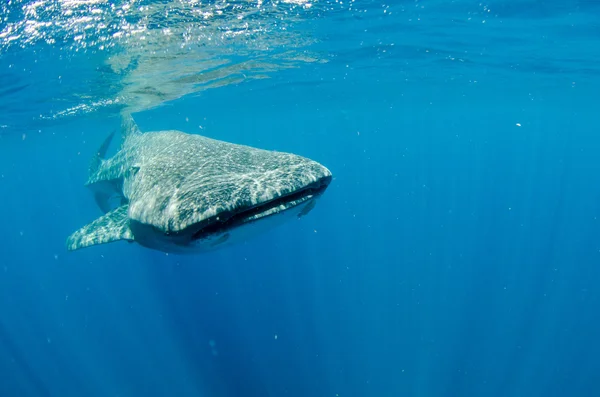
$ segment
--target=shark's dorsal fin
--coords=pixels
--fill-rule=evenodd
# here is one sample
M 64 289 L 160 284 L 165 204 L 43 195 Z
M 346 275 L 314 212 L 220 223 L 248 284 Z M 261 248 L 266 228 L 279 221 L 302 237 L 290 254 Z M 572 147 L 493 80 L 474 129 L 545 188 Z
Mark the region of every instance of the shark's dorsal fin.
M 115 132 L 113 131 L 107 136 L 98 150 L 91 160 L 89 167 L 89 177 L 96 173 L 106 156 L 107 151 L 113 138 Z
M 73 251 L 78 249 L 100 244 L 108 243 L 121 240 L 134 241 L 134 236 L 129 226 L 128 209 L 128 203 L 106 214 L 80 229 L 68 237 L 66 244 L 69 251 Z
M 130 137 L 136 135 L 141 135 L 141 131 L 135 122 L 133 118 L 130 113 L 122 113 L 121 117 L 121 128 L 122 146 L 126 140 Z

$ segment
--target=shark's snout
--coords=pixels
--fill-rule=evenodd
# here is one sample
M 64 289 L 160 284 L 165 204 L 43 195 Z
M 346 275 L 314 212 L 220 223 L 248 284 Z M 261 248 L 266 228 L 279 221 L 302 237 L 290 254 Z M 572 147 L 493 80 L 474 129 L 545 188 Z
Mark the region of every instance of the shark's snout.
M 265 172 L 258 178 L 261 183 L 251 185 L 251 188 L 257 189 L 251 194 L 255 197 L 260 197 L 256 204 L 295 194 L 302 191 L 311 190 L 316 191 L 327 187 L 331 181 L 332 174 L 326 167 L 315 161 L 297 156 L 293 155 L 289 155 L 292 159 L 289 167 L 280 167 L 274 170 Z
M 314 201 L 324 193 L 332 179 L 332 174 L 329 169 L 315 161 L 294 155 L 285 155 L 289 157 L 288 166 L 271 169 L 265 169 L 258 174 L 246 175 L 244 179 L 250 178 L 253 182 L 238 186 L 241 193 L 237 197 L 251 197 L 251 199 L 236 202 L 236 194 L 230 196 L 232 204 L 224 207 L 215 214 L 210 220 L 206 221 L 194 233 L 192 239 L 199 240 L 211 235 L 223 233 L 234 228 L 289 211 L 296 208 L 299 217 L 304 215 L 314 208 Z

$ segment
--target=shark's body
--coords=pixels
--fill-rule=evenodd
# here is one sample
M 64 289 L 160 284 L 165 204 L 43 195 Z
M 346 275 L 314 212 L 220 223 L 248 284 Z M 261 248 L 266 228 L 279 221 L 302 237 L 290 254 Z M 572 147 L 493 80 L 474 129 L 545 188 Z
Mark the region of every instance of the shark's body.
M 316 200 L 326 189 L 332 178 L 330 171 L 315 161 L 293 154 L 269 151 L 233 144 L 179 131 L 162 131 L 141 133 L 131 117 L 127 114 L 122 121 L 123 139 L 120 150 L 111 158 L 103 159 L 112 137 L 108 138 L 100 149 L 90 168 L 90 174 L 86 185 L 91 188 L 104 215 L 72 234 L 67 240 L 67 248 L 71 250 L 121 240 L 136 242 L 143 246 L 165 252 L 190 253 L 210 250 L 241 239 L 287 219 L 304 215 L 312 209 Z M 118 199 L 117 207 L 113 209 L 109 201 L 112 196 Z

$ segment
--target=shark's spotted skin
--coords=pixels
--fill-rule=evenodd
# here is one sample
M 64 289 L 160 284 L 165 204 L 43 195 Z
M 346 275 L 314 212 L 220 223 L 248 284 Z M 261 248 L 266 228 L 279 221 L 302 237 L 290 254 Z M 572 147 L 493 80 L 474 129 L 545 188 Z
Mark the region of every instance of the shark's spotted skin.
M 70 250 L 121 239 L 133 240 L 148 247 L 170 252 L 205 249 L 204 245 L 213 247 L 215 239 L 228 240 L 230 230 L 295 208 L 302 216 L 314 206 L 314 199 L 324 192 L 331 179 L 331 172 L 317 162 L 294 154 L 270 151 L 229 143 L 178 131 L 164 131 L 141 133 L 129 115 L 123 118 L 123 141 L 120 151 L 112 158 L 105 160 L 97 158 L 93 160 L 87 185 L 96 191 L 97 200 L 115 192 L 121 195 L 123 206 L 118 209 L 118 214 L 113 211 L 82 229 L 69 238 L 68 246 Z M 106 149 L 105 143 L 98 154 L 101 158 Z M 104 198 L 98 205 L 106 206 Z

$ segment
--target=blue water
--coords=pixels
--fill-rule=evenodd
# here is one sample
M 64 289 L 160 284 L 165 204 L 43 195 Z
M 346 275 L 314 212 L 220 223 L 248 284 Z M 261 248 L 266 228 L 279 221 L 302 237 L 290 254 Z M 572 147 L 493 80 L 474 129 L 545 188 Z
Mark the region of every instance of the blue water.
M 118 74 L 106 64 L 117 51 L 134 51 L 133 42 L 108 46 L 118 26 L 104 36 L 93 30 L 81 41 L 72 22 L 50 26 L 46 35 L 26 34 L 26 19 L 63 21 L 60 12 L 25 13 L 27 2 L 3 2 L 0 30 L 0 397 L 132 397 L 136 396 L 279 397 L 449 396 L 464 397 L 599 396 L 600 274 L 600 144 L 597 99 L 600 88 L 600 4 L 592 1 L 403 1 L 385 4 L 359 0 L 350 3 L 316 3 L 310 9 L 254 18 L 260 26 L 280 27 L 293 14 L 299 18 L 286 29 L 232 43 L 224 39 L 211 47 L 211 59 L 257 60 L 293 68 L 250 66 L 222 74 L 237 77 L 209 87 L 182 78 L 224 71 L 218 63 L 205 69 L 177 54 L 169 67 L 150 66 L 142 86 L 168 91 L 162 77 L 178 82 L 177 89 L 156 96 L 151 106 L 126 90 L 140 82 L 132 79 L 148 52 L 142 49 L 137 65 Z M 325 164 L 335 175 L 331 186 L 310 215 L 231 248 L 197 256 L 168 255 L 125 243 L 115 243 L 67 253 L 64 240 L 70 233 L 101 214 L 84 185 L 89 161 L 107 134 L 119 126 L 118 110 L 131 105 L 142 130 L 176 129 L 237 143 L 304 155 Z M 289 64 L 276 57 L 287 50 L 319 61 Z M 270 78 L 244 79 L 255 71 Z

